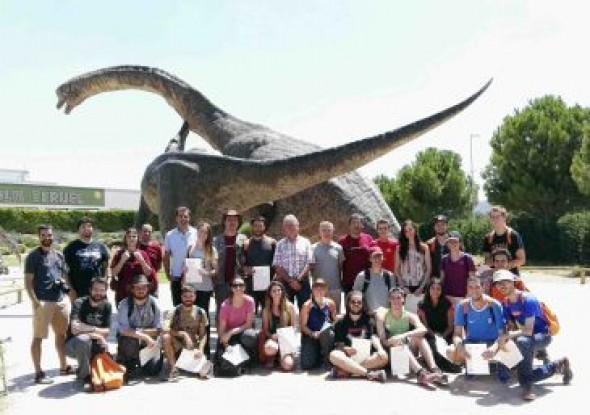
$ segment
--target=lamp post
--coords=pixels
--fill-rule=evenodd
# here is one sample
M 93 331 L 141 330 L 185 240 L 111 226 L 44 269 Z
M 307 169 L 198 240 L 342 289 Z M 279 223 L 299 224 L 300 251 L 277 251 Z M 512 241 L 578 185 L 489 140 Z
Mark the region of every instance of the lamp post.
M 470 166 L 471 186 L 471 192 L 472 194 L 475 187 L 474 176 L 474 171 L 473 150 L 473 139 L 479 137 L 479 134 L 472 133 L 469 137 L 470 137 Z

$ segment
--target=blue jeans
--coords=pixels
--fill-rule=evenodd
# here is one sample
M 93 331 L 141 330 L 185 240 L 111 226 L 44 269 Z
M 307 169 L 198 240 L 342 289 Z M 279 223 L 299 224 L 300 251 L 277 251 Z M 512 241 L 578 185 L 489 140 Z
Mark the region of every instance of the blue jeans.
M 535 367 L 533 367 L 534 355 L 537 350 L 545 349 L 551 342 L 552 338 L 549 334 L 543 333 L 538 333 L 531 336 L 519 336 L 514 340 L 524 359 L 517 365 L 518 378 L 519 384 L 524 387 L 529 387 L 534 383 L 552 376 L 555 372 L 556 368 L 553 362 Z

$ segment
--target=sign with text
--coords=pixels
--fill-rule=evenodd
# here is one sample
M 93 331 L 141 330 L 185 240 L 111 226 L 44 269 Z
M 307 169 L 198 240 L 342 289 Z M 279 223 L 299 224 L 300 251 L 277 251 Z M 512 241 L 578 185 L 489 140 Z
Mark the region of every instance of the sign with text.
M 105 194 L 104 189 L 55 186 L 43 185 L 8 184 L 0 183 L 0 205 L 35 205 L 58 206 L 84 206 L 103 207 L 105 204 Z

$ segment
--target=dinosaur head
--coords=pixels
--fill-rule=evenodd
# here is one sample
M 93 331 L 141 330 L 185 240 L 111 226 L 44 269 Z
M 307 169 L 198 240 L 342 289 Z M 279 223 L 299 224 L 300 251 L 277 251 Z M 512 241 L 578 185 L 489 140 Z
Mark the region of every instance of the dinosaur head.
M 58 98 L 57 109 L 60 109 L 65 106 L 64 110 L 66 114 L 69 114 L 74 108 L 80 104 L 86 99 L 87 95 L 82 91 L 86 90 L 77 82 L 70 81 L 61 85 L 57 88 L 56 93 Z

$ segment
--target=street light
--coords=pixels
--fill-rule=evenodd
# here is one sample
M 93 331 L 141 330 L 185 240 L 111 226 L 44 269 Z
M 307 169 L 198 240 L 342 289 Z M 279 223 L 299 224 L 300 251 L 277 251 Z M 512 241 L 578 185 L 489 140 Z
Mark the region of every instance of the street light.
M 474 179 L 474 172 L 473 151 L 473 139 L 478 137 L 481 135 L 473 133 L 469 135 L 470 139 L 470 166 L 471 186 L 471 193 L 473 194 L 474 186 L 475 184 Z

